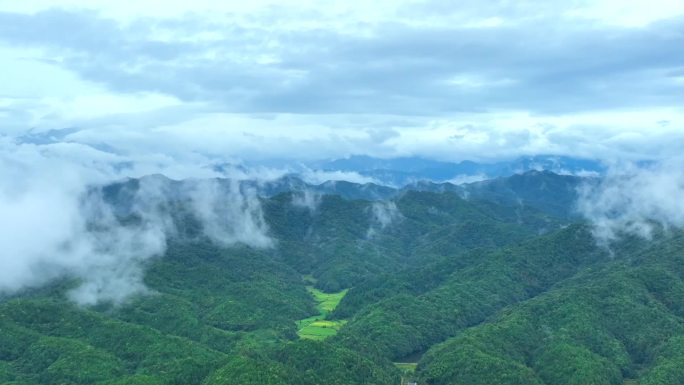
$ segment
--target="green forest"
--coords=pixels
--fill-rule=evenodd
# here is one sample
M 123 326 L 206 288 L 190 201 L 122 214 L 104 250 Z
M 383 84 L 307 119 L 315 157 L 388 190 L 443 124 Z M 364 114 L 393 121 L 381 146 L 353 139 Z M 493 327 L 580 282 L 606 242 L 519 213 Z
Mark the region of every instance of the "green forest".
M 403 190 L 392 198 L 396 212 L 391 223 L 379 225 L 372 215 L 376 202 L 363 196 L 363 185 L 347 185 L 356 193 L 322 195 L 316 209 L 293 205 L 293 191 L 259 197 L 270 234 L 277 246 L 265 249 L 236 245 L 228 247 L 216 244 L 201 235 L 200 224 L 183 210 L 183 201 L 171 203 L 179 230 L 163 256 L 149 261 L 144 269 L 146 291 L 121 304 L 103 303 L 93 306 L 77 306 L 65 294 L 81 283 L 66 276 L 47 285 L 0 298 L 0 384 L 11 385 L 303 385 L 397 385 L 408 379 L 422 385 L 673 385 L 684 384 L 684 232 L 662 228 L 647 239 L 626 235 L 607 248 L 596 244 L 591 225 L 573 213 L 572 203 L 579 178 L 544 172 L 512 176 L 472 191 L 467 198 L 457 191 Z M 108 187 L 105 197 L 116 205 L 136 183 Z M 120 218 L 123 224 L 136 218 Z

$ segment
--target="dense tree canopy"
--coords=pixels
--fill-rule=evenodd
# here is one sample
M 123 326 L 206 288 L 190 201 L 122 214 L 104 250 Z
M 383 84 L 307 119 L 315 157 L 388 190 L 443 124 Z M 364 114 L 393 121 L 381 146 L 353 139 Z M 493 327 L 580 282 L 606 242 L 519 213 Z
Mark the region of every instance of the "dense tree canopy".
M 345 183 L 345 196 L 322 195 L 314 208 L 293 204 L 293 191 L 260 198 L 269 231 L 277 246 L 263 249 L 237 245 L 218 246 L 202 236 L 201 225 L 179 201 L 170 201 L 164 208 L 173 211 L 178 232 L 164 256 L 147 263 L 144 282 L 149 291 L 118 305 L 105 303 L 84 308 L 69 302 L 65 293 L 79 283 L 67 277 L 47 286 L 0 299 L 0 383 L 17 385 L 144 384 L 167 385 L 286 384 L 398 384 L 403 374 L 391 362 L 418 363 L 414 375 L 420 384 L 440 385 L 515 384 L 546 385 L 595 384 L 618 385 L 634 379 L 645 385 L 682 384 L 684 373 L 684 235 L 675 230 L 657 232 L 651 240 L 624 238 L 609 250 L 596 246 L 589 227 L 570 215 L 570 189 L 578 180 L 540 173 L 479 186 L 475 196 L 465 200 L 457 191 L 404 191 L 383 209 L 392 220 L 377 219 L 377 202 L 355 198 L 364 197 L 361 187 Z M 317 341 L 300 338 L 301 320 L 323 319 L 341 329 Z M 324 292 L 348 291 L 334 311 L 319 311 L 311 285 Z M 110 186 L 105 197 L 113 204 L 124 204 L 127 189 L 137 187 L 133 181 L 126 185 Z M 520 206 L 512 194 L 521 194 L 530 204 Z M 123 214 L 119 219 L 124 225 L 137 219 Z M 539 186 L 552 186 L 545 194 Z M 567 194 L 557 199 L 548 194 Z

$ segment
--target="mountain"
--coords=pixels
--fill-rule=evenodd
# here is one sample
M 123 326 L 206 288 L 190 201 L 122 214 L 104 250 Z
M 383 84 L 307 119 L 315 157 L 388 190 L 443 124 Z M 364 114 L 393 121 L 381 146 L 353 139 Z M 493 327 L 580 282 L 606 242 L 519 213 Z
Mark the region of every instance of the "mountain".
M 684 305 L 682 273 L 684 251 L 683 234 L 679 232 L 656 239 L 636 253 L 630 248 L 623 250 L 625 258 L 605 261 L 590 269 L 586 269 L 530 300 L 502 311 L 489 321 L 464 331 L 431 348 L 420 362 L 418 372 L 424 384 L 577 384 L 581 383 L 604 384 L 678 384 L 684 382 L 684 370 L 681 363 L 684 358 L 682 311 Z
M 356 172 L 362 175 L 373 178 L 383 184 L 400 187 L 421 181 L 443 182 L 452 181 L 458 182 L 476 179 L 487 179 L 508 176 L 529 171 L 549 171 L 562 174 L 586 176 L 597 176 L 605 173 L 605 166 L 598 161 L 562 156 L 543 155 L 522 157 L 508 161 L 503 161 L 488 163 L 479 163 L 471 161 L 463 161 L 458 163 L 437 161 L 418 157 L 409 157 L 382 159 L 359 155 L 341 159 L 310 163 L 311 168 L 322 170 Z
M 505 205 L 514 205 L 523 206 L 528 205 L 557 217 L 567 217 L 576 215 L 575 204 L 578 197 L 578 189 L 584 184 L 595 184 L 599 178 L 580 177 L 569 175 L 559 175 L 549 171 L 533 171 L 528 172 L 460 186 L 462 195 L 474 199 L 496 202 Z
M 586 184 L 595 184 L 599 179 L 595 177 L 580 177 L 569 175 L 561 175 L 548 171 L 533 171 L 477 182 L 456 185 L 448 182 L 439 183 L 427 181 L 422 181 L 409 184 L 400 189 L 370 183 L 360 184 L 344 181 L 330 181 L 319 184 L 310 184 L 294 175 L 288 175 L 274 180 L 262 181 L 244 180 L 236 181 L 220 178 L 212 179 L 224 194 L 229 194 L 232 182 L 242 191 L 251 191 L 264 198 L 271 198 L 280 194 L 292 193 L 294 199 L 309 199 L 314 201 L 326 195 L 335 195 L 348 200 L 382 201 L 396 199 L 412 191 L 455 194 L 466 200 L 494 203 L 508 207 L 529 207 L 559 218 L 568 218 L 577 215 L 575 208 L 579 188 Z M 130 179 L 109 185 L 105 189 L 105 197 L 120 202 L 133 202 L 133 196 L 139 188 L 141 182 L 155 186 L 167 199 L 178 200 L 195 190 L 197 180 L 176 181 L 161 175 L 153 175 L 137 179 Z
M 596 179 L 532 171 L 469 184 L 419 182 L 400 189 L 340 182 L 312 185 L 292 176 L 268 182 L 219 180 L 173 180 L 157 175 L 92 188 L 89 194 L 102 199 L 120 228 L 141 229 L 151 212 L 173 222 L 165 254 L 143 262 L 145 290 L 123 302 L 80 306 L 69 300 L 68 293 L 83 282 L 66 274 L 46 286 L 0 297 L 0 383 L 9 385 L 76 384 L 244 385 L 397 384 L 410 380 L 429 385 L 484 384 L 644 384 L 651 385 L 682 384 L 684 377 L 684 231 L 657 227 L 650 239 L 623 237 L 608 250 L 596 244 L 590 225 L 572 212 L 578 186 Z M 238 230 L 266 236 L 270 243 L 254 243 Z M 213 236 L 217 229 L 240 241 L 225 242 Z

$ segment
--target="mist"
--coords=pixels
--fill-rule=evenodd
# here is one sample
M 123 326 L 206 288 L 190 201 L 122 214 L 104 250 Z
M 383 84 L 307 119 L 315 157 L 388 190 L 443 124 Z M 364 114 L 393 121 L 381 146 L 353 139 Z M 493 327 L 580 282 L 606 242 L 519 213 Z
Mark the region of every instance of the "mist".
M 242 188 L 240 182 L 235 180 L 226 180 L 211 179 L 207 180 L 198 180 L 188 184 L 186 188 L 193 212 L 202 224 L 204 234 L 213 241 L 225 247 L 240 243 L 259 248 L 266 248 L 274 246 L 274 242 L 268 235 L 268 228 L 264 219 L 262 208 L 256 190 L 252 188 Z
M 228 181 L 220 185 L 217 180 L 203 180 L 185 184 L 182 197 L 170 197 L 167 178 L 161 177 L 140 178 L 136 190 L 130 191 L 124 203 L 106 199 L 103 187 L 122 180 L 114 164 L 116 159 L 70 158 L 58 148 L 48 146 L 18 145 L 8 140 L 0 140 L 0 214 L 0 293 L 11 294 L 29 288 L 39 287 L 59 278 L 75 279 L 76 285 L 66 295 L 80 305 L 92 305 L 102 302 L 120 304 L 132 295 L 149 292 L 143 283 L 145 265 L 151 260 L 164 256 L 168 239 L 178 235 L 169 207 L 169 199 L 183 199 L 191 215 L 199 220 L 204 236 L 225 248 L 239 243 L 259 248 L 271 247 L 273 243 L 264 220 L 260 202 L 255 191 L 241 188 L 238 181 Z M 69 148 L 73 153 L 81 148 Z
M 322 196 L 320 193 L 307 189 L 303 189 L 305 190 L 293 192 L 292 197 L 292 202 L 293 206 L 298 207 L 304 208 L 308 209 L 313 214 L 318 208 L 322 200 Z
M 634 235 L 650 239 L 656 227 L 677 228 L 684 226 L 684 159 L 678 159 L 639 166 L 634 164 L 620 165 L 611 167 L 606 176 L 597 183 L 586 183 L 579 190 L 579 198 L 577 204 L 578 211 L 592 223 L 594 236 L 600 245 L 607 245 L 625 235 Z
M 391 201 L 383 201 L 379 202 L 373 202 L 370 208 L 371 220 L 371 224 L 367 232 L 367 238 L 372 238 L 377 235 L 378 232 L 390 226 L 396 222 L 400 221 L 403 217 L 395 202 Z

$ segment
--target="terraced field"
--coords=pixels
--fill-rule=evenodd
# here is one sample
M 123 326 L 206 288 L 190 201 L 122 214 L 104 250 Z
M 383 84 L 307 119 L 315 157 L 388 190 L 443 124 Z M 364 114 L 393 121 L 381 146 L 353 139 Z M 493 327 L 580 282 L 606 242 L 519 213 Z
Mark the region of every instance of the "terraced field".
M 326 293 L 309 286 L 307 289 L 315 299 L 317 303 L 317 308 L 320 314 L 298 321 L 298 334 L 301 338 L 317 340 L 322 340 L 336 334 L 341 327 L 348 321 L 344 320 L 326 320 L 327 316 L 335 309 L 347 292 L 347 289 L 336 293 Z

